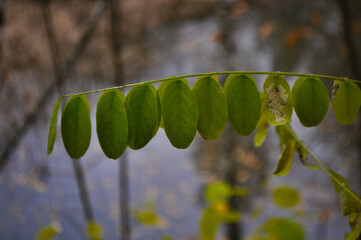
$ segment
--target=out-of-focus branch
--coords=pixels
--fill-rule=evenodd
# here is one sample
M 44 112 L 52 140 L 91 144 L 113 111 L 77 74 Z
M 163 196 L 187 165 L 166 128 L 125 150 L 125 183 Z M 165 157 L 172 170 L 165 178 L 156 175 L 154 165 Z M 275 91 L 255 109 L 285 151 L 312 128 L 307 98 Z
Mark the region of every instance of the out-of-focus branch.
M 0 92 L 1 94 L 4 83 L 4 78 L 2 62 L 3 62 L 3 52 L 2 48 L 3 42 L 3 30 L 5 17 L 4 14 L 4 6 L 5 0 L 0 0 Z
M 73 68 L 80 54 L 82 53 L 89 42 L 97 23 L 99 20 L 104 10 L 105 6 L 105 0 L 98 0 L 93 7 L 92 12 L 86 25 L 86 27 L 79 41 L 74 47 L 72 51 L 65 61 L 54 81 L 47 87 L 43 95 L 39 99 L 32 110 L 26 115 L 23 123 L 15 128 L 14 132 L 0 153 L 0 172 L 5 167 L 8 162 L 8 158 L 9 156 L 17 145 L 22 136 L 26 133 L 28 129 L 33 123 L 35 121 L 39 111 L 42 109 L 47 101 L 51 96 L 55 88 L 63 83 L 66 76 Z

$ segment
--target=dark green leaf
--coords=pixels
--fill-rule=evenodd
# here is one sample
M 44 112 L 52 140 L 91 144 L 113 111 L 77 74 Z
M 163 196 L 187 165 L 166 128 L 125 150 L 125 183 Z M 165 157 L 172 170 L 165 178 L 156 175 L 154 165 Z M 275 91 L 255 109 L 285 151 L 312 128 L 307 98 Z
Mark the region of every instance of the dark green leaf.
M 51 116 L 49 125 L 48 138 L 48 142 L 47 151 L 48 155 L 51 154 L 52 151 L 54 146 L 56 136 L 57 128 L 58 115 L 59 109 L 61 102 L 62 98 L 59 98 L 56 102 L 53 108 L 53 110 Z
M 293 139 L 289 139 L 287 143 L 285 148 L 284 148 L 279 160 L 275 171 L 274 171 L 273 175 L 278 176 L 284 176 L 288 174 L 291 168 L 294 154 L 296 146 L 296 141 Z
M 171 82 L 175 80 L 169 80 L 167 81 L 163 81 L 159 86 L 157 91 L 159 96 L 160 101 L 160 105 L 162 105 L 162 100 L 164 93 L 165 89 L 168 85 Z M 186 84 L 188 87 L 189 85 L 189 84 L 187 80 L 188 79 L 183 78 L 179 78 L 179 80 L 180 80 Z M 163 119 L 163 114 L 161 114 L 161 118 L 160 125 L 161 128 L 164 128 Z
M 287 82 L 282 75 L 269 75 L 266 79 L 263 88 L 264 92 L 267 94 L 266 103 L 262 110 L 267 120 L 270 124 L 275 126 L 282 125 L 291 121 L 293 109 L 293 104 L 291 90 Z
M 84 155 L 88 148 L 90 143 L 91 137 L 91 129 L 90 110 L 89 103 L 87 99 L 84 95 L 79 95 L 77 96 L 72 96 L 67 102 L 64 108 L 62 113 L 61 126 L 61 131 L 64 144 L 66 150 L 70 157 L 74 159 L 80 159 Z
M 213 140 L 218 138 L 222 133 L 226 125 L 228 119 L 227 112 L 227 107 L 226 98 L 221 86 L 218 82 L 217 76 L 209 76 L 205 77 L 200 77 L 195 83 L 192 90 L 196 98 L 198 106 L 199 113 L 198 124 L 197 128 L 199 133 L 204 139 Z
M 295 188 L 287 186 L 280 186 L 273 189 L 273 200 L 275 203 L 277 205 L 282 208 L 288 208 L 296 206 L 299 202 L 300 201 L 300 197 L 299 193 Z
M 177 148 L 187 148 L 192 142 L 195 136 L 197 128 L 198 116 L 198 110 L 197 103 L 192 91 L 190 89 L 185 83 L 180 80 L 175 80 L 168 84 L 165 90 L 162 101 L 162 109 L 164 124 L 164 128 L 167 136 L 173 146 Z
M 328 110 L 329 102 L 329 97 L 327 89 L 325 85 L 317 78 L 310 77 L 306 78 L 302 77 L 296 81 L 292 91 L 293 98 L 295 111 L 301 123 L 306 127 L 311 127 L 316 126 L 322 121 L 326 114 Z
M 110 90 L 103 93 L 100 97 L 97 104 L 96 119 L 96 126 L 98 138 L 101 147 L 103 151 L 108 158 L 114 159 L 118 159 L 122 154 L 127 147 L 128 133 L 128 122 L 124 104 L 125 98 L 124 94 L 118 90 Z
M 338 194 L 342 209 L 343 215 L 346 216 L 351 214 L 352 213 L 359 213 L 361 209 L 361 200 L 359 196 L 351 189 L 349 184 L 344 177 L 337 173 L 332 171 L 333 170 L 329 170 L 328 173 L 333 183 L 333 185 L 335 190 Z
M 88 235 L 91 240 L 98 240 L 102 239 L 102 228 L 97 222 L 93 221 L 88 221 L 87 226 L 87 231 Z
M 58 233 L 58 230 L 53 226 L 47 226 L 43 228 L 37 233 L 37 235 L 36 239 L 39 240 L 47 240 L 55 238 Z
M 144 84 L 135 87 L 129 91 L 126 98 L 125 103 L 126 112 L 128 121 L 128 146 L 135 150 L 143 148 L 155 135 L 158 130 L 159 126 L 158 113 L 158 96 L 156 90 L 153 85 L 149 84 Z
M 269 127 L 269 125 L 267 121 L 263 112 L 262 111 L 258 122 L 258 123 L 256 127 L 256 134 L 254 138 L 254 143 L 255 147 L 260 147 L 266 139 Z M 266 103 L 267 98 L 267 94 L 263 92 L 261 95 L 262 108 L 263 110 L 263 107 Z
M 347 125 L 352 124 L 355 120 L 358 114 L 360 108 L 361 102 L 361 91 L 359 87 L 354 83 L 348 81 L 344 82 L 337 81 L 340 82 L 336 84 L 337 88 L 336 93 L 332 101 L 331 105 L 337 120 L 341 125 Z
M 231 75 L 227 78 L 225 91 L 226 95 L 228 110 L 228 116 L 230 124 L 232 128 L 237 134 L 242 136 L 249 135 L 254 131 L 257 125 L 260 115 L 261 105 L 261 101 L 259 92 L 256 84 L 253 78 L 248 75 L 243 74 L 241 75 Z
M 200 224 L 201 238 L 201 240 L 212 240 L 215 238 L 218 228 L 220 221 L 218 214 L 211 208 L 206 208 L 203 213 L 202 216 Z

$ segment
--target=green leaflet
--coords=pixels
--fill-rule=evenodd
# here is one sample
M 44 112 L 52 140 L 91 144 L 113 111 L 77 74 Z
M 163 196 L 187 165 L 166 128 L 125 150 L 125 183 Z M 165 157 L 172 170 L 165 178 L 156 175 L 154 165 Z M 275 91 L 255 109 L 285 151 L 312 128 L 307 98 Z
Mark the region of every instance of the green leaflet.
M 87 231 L 88 235 L 91 240 L 98 240 L 102 239 L 102 227 L 95 221 L 88 221 L 87 224 Z
M 221 202 L 226 202 L 232 195 L 232 190 L 231 186 L 223 182 L 215 182 L 208 185 L 207 186 L 205 192 L 205 197 L 208 202 L 212 204 L 215 204 Z
M 88 148 L 90 143 L 91 137 L 91 129 L 90 110 L 89 103 L 85 95 L 78 95 L 70 97 L 65 105 L 62 113 L 61 126 L 61 131 L 64 144 L 66 150 L 69 156 L 74 159 L 80 159 L 84 155 Z
M 146 225 L 154 225 L 158 224 L 159 220 L 155 212 L 147 210 L 147 211 L 140 212 L 136 214 L 136 218 L 139 223 Z
M 36 240 L 49 240 L 55 238 L 58 233 L 58 229 L 55 227 L 51 225 L 49 226 L 47 226 L 41 229 L 40 230 L 37 234 Z
M 198 124 L 197 128 L 199 133 L 204 139 L 213 140 L 218 138 L 222 133 L 226 125 L 228 119 L 227 112 L 227 106 L 225 94 L 223 93 L 221 85 L 218 82 L 217 76 L 200 77 L 195 83 L 192 90 L 196 98 L 199 112 Z
M 334 87 L 333 98 L 331 103 L 332 109 L 338 122 L 342 125 L 347 125 L 352 124 L 355 120 L 358 114 L 360 108 L 361 102 L 361 91 L 359 87 L 354 83 L 347 81 L 335 81 Z
M 154 86 L 150 84 L 144 84 L 135 87 L 129 91 L 126 98 L 125 103 L 126 112 L 128 121 L 128 145 L 130 148 L 135 150 L 143 148 L 155 135 L 158 130 L 159 126 L 159 122 L 158 118 L 159 114 L 158 104 L 158 99 L 157 92 Z
M 306 127 L 311 127 L 316 126 L 322 121 L 326 114 L 328 110 L 329 102 L 329 97 L 327 89 L 325 85 L 317 78 L 305 77 L 300 77 L 295 83 L 292 92 L 294 103 L 294 108 L 297 115 L 301 123 Z
M 261 110 L 261 114 L 258 123 L 256 127 L 256 134 L 254 138 L 254 145 L 255 147 L 259 147 L 262 145 L 266 138 L 268 133 L 269 125 L 267 121 L 263 112 Z M 263 110 L 264 105 L 266 102 L 267 94 L 263 92 L 262 92 L 261 96 L 262 108 Z
M 57 125 L 59 108 L 60 107 L 62 98 L 59 98 L 54 105 L 50 120 L 49 124 L 48 141 L 47 152 L 49 156 L 53 150 L 54 145 L 56 136 L 57 129 Z
M 109 158 L 114 159 L 118 159 L 122 154 L 127 147 L 128 133 L 128 122 L 124 104 L 125 98 L 124 94 L 118 90 L 108 90 L 103 93 L 100 97 L 97 104 L 96 119 L 96 128 L 99 142 L 102 149 L 105 155 Z
M 167 87 L 170 82 L 171 82 L 176 80 L 170 80 L 168 81 L 163 81 L 159 86 L 157 91 L 159 96 L 160 101 L 160 105 L 162 105 L 162 100 L 164 93 L 166 87 Z M 179 80 L 180 80 L 186 84 L 188 87 L 189 85 L 189 84 L 187 80 L 188 79 L 183 78 L 179 78 Z M 164 128 L 163 119 L 163 114 L 161 114 L 160 127 L 163 128 Z
M 224 90 L 226 94 L 229 121 L 232 128 L 238 135 L 245 136 L 250 135 L 255 129 L 257 125 L 260 115 L 261 105 L 261 101 L 259 92 L 256 84 L 253 78 L 248 75 L 243 74 L 241 75 L 230 75 L 226 81 Z
M 251 239 L 265 239 L 290 240 L 288 239 L 297 240 L 304 240 L 305 238 L 305 234 L 302 226 L 298 223 L 297 222 L 286 219 L 280 218 L 271 218 L 262 226 L 260 228 L 257 232 L 257 236 Z M 260 238 L 261 236 L 266 238 Z
M 294 187 L 286 186 L 280 186 L 273 189 L 273 200 L 275 203 L 277 205 L 282 208 L 290 208 L 296 206 L 300 201 L 300 197 L 299 193 Z
M 202 215 L 199 228 L 200 228 L 201 234 L 201 240 L 212 240 L 215 238 L 218 228 L 218 227 L 221 222 L 219 217 L 215 210 L 210 207 L 209 207 L 205 209 Z
M 188 147 L 192 142 L 195 136 L 197 128 L 198 116 L 198 110 L 197 103 L 192 91 L 190 89 L 183 81 L 179 80 L 175 80 L 168 84 L 165 90 L 162 101 L 162 109 L 164 124 L 164 128 L 167 136 L 171 143 L 174 147 L 183 149 Z
M 352 213 L 359 213 L 361 209 L 361 200 L 359 196 L 351 189 L 349 184 L 345 179 L 344 177 L 337 173 L 332 171 L 333 170 L 328 170 L 328 173 L 333 183 L 333 185 L 335 190 L 338 194 L 342 209 L 343 215 L 346 216 L 351 214 Z
M 273 174 L 273 175 L 278 176 L 284 176 L 288 174 L 291 168 L 293 157 L 296 147 L 296 143 L 295 139 L 289 139 L 287 142 L 286 147 L 284 148 L 277 165 L 276 169 Z
M 283 76 L 277 75 L 269 75 L 266 79 L 263 86 L 263 90 L 267 95 L 268 102 L 266 101 L 267 104 L 264 105 L 262 110 L 267 120 L 270 124 L 275 126 L 282 125 L 291 121 L 293 109 L 293 104 L 291 90 L 287 82 Z

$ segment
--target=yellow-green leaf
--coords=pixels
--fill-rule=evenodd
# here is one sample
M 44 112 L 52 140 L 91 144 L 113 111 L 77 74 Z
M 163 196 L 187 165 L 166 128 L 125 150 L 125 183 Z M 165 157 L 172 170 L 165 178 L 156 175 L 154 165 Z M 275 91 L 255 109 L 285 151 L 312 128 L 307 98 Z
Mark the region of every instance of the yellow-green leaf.
M 232 128 L 238 135 L 245 136 L 250 135 L 255 129 L 257 125 L 260 115 L 261 105 L 261 101 L 259 92 L 256 84 L 253 78 L 249 75 L 243 74 L 238 75 L 230 75 L 227 79 L 225 85 L 226 86 L 224 90 L 226 95 L 228 110 L 228 116 L 230 124 Z
M 167 87 L 170 82 L 175 81 L 173 80 L 169 80 L 167 81 L 163 81 L 159 86 L 157 91 L 159 96 L 160 101 L 160 105 L 162 105 L 162 100 L 164 93 L 166 87 Z M 189 84 L 187 80 L 188 79 L 183 78 L 179 78 L 179 80 L 180 80 L 186 84 L 188 87 L 189 85 Z M 164 128 L 163 119 L 163 114 L 161 114 L 160 127 L 163 128 Z
M 262 110 L 269 124 L 276 126 L 285 124 L 286 123 L 291 122 L 293 107 L 292 94 L 289 85 L 283 76 L 279 75 L 269 75 L 266 79 L 263 86 L 263 91 L 267 94 L 266 101 L 267 104 L 264 105 Z
M 294 187 L 286 186 L 280 186 L 273 189 L 273 200 L 275 203 L 277 205 L 282 208 L 290 208 L 296 206 L 300 201 L 300 197 L 299 193 Z
M 294 240 L 304 240 L 305 238 L 305 234 L 302 226 L 298 223 L 294 221 L 286 219 L 278 218 L 271 218 L 261 227 L 261 231 L 259 231 L 260 234 L 269 237 L 265 239 L 289 240 L 291 239 Z
M 58 116 L 59 108 L 60 107 L 62 98 L 59 98 L 54 105 L 50 120 L 49 125 L 48 138 L 48 142 L 47 151 L 48 155 L 51 154 L 51 153 L 53 149 L 56 137 L 57 127 Z
M 294 154 L 296 147 L 296 142 L 294 139 L 290 139 L 287 143 L 285 148 L 284 148 L 279 160 L 276 168 L 273 174 L 273 175 L 278 176 L 284 176 L 288 174 L 291 168 Z
M 201 219 L 199 229 L 200 227 L 201 235 L 201 240 L 213 240 L 215 237 L 218 229 L 219 223 L 220 225 L 220 220 L 217 213 L 211 208 L 206 208 L 203 213 Z
M 139 223 L 146 225 L 156 225 L 158 222 L 158 218 L 155 212 L 153 211 L 143 211 L 145 212 L 141 212 L 136 215 L 136 219 L 137 219 Z
M 222 202 L 227 200 L 231 195 L 232 194 L 232 190 L 231 186 L 223 182 L 215 182 L 208 185 L 207 186 L 205 192 L 205 197 L 209 203 L 214 204 L 218 202 Z
M 110 90 L 104 92 L 100 97 L 97 104 L 96 119 L 96 128 L 99 142 L 102 149 L 105 154 L 108 158 L 114 159 L 118 159 L 122 154 L 127 147 L 128 133 L 128 122 L 124 104 L 125 98 L 124 94 L 118 90 Z
M 97 222 L 93 221 L 88 221 L 87 226 L 87 231 L 88 235 L 91 240 L 98 240 L 102 239 L 102 228 Z
M 326 87 L 318 78 L 310 77 L 300 77 L 295 83 L 292 92 L 294 103 L 294 108 L 297 115 L 301 123 L 306 127 L 311 127 L 316 126 L 322 121 L 326 114 L 328 110 L 329 102 L 329 95 Z
M 166 134 L 171 143 L 174 147 L 183 149 L 188 147 L 192 142 L 195 136 L 197 128 L 198 116 L 198 110 L 197 103 L 195 97 L 189 87 L 182 80 L 176 80 L 169 83 L 165 90 L 162 101 L 162 111 L 163 115 L 164 127 Z
M 126 112 L 128 121 L 128 145 L 130 148 L 135 150 L 143 148 L 155 135 L 159 128 L 158 97 L 157 92 L 154 86 L 150 84 L 144 84 L 135 87 L 129 91 L 126 98 L 125 103 Z
M 263 112 L 261 111 L 260 117 L 258 123 L 256 127 L 256 134 L 254 138 L 254 145 L 255 147 L 259 147 L 262 145 L 266 138 L 268 133 L 269 125 Z M 267 94 L 263 92 L 262 93 L 261 95 L 262 109 L 266 103 L 267 98 Z M 268 104 L 268 101 L 267 102 Z
M 89 103 L 87 99 L 84 95 L 78 95 L 70 97 L 65 105 L 62 113 L 61 126 L 61 131 L 64 144 L 66 150 L 70 157 L 74 159 L 80 159 L 84 155 L 88 148 L 90 144 L 91 136 L 91 129 L 90 110 Z
M 200 77 L 195 83 L 192 89 L 197 101 L 199 113 L 198 124 L 197 128 L 199 133 L 204 139 L 213 140 L 218 138 L 222 133 L 226 125 L 228 119 L 227 112 L 227 106 L 225 94 L 223 92 L 221 85 L 219 84 L 217 76 L 208 76 L 204 77 Z
M 334 85 L 335 95 L 331 103 L 332 109 L 334 112 L 337 121 L 342 125 L 347 125 L 352 124 L 355 120 L 358 114 L 361 104 L 361 91 L 359 87 L 355 83 L 347 81 L 346 82 L 339 81 Z
M 58 234 L 58 230 L 53 226 L 47 226 L 43 228 L 37 233 L 37 235 L 36 239 L 39 240 L 49 240 L 54 238 Z

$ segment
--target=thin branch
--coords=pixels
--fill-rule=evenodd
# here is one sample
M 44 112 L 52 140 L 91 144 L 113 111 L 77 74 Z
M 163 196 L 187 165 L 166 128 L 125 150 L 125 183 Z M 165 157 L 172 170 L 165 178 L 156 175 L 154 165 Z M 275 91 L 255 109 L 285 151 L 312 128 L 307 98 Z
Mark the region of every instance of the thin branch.
M 67 75 L 73 68 L 79 56 L 84 50 L 88 44 L 93 33 L 97 23 L 101 16 L 105 7 L 105 3 L 104 0 L 100 0 L 93 5 L 93 9 L 88 21 L 85 29 L 79 41 L 74 47 L 70 55 L 66 58 L 65 62 L 56 78 L 46 89 L 43 94 L 39 99 L 32 110 L 25 116 L 25 120 L 21 125 L 16 127 L 13 134 L 10 139 L 0 153 L 0 172 L 5 167 L 9 160 L 9 156 L 18 144 L 22 136 L 26 133 L 29 128 L 35 121 L 39 111 L 44 107 L 56 87 L 63 83 L 63 81 Z

